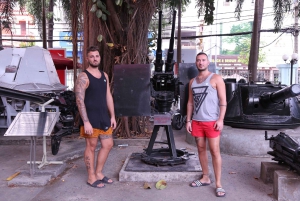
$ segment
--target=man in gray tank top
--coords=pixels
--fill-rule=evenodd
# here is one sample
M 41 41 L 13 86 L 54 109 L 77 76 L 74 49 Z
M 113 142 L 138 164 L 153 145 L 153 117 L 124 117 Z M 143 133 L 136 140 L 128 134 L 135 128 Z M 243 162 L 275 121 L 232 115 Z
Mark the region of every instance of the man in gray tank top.
M 197 187 L 210 185 L 211 182 L 209 176 L 208 159 L 207 155 L 206 138 L 208 141 L 215 175 L 216 185 L 216 197 L 225 197 L 225 191 L 222 187 L 221 182 L 221 165 L 222 163 L 220 151 L 220 135 L 223 128 L 223 122 L 226 110 L 226 97 L 225 84 L 221 76 L 208 71 L 209 61 L 207 55 L 201 51 L 196 57 L 196 65 L 199 72 L 198 76 L 190 80 L 189 85 L 189 95 L 187 107 L 187 120 L 186 129 L 195 138 L 197 146 L 199 158 L 203 173 L 200 179 L 193 181 L 189 186 Z

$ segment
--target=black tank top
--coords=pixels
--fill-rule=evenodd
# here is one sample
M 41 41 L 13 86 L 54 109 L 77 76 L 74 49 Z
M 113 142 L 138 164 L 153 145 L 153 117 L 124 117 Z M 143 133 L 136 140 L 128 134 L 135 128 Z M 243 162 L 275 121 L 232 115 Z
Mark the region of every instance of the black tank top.
M 107 80 L 103 72 L 103 71 L 100 70 L 101 76 L 99 79 L 95 77 L 86 70 L 84 71 L 87 75 L 89 80 L 89 85 L 85 93 L 85 97 L 84 101 L 87 113 L 88 118 L 93 128 L 101 129 L 107 131 L 111 125 L 110 124 L 110 119 L 107 106 L 107 101 L 106 97 L 107 91 Z

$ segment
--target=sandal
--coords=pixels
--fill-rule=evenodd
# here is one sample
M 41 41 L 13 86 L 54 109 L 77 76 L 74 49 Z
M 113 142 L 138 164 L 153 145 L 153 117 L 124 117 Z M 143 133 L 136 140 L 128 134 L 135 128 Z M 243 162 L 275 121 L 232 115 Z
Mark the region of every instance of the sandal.
M 104 177 L 102 180 L 98 180 L 100 181 L 107 184 L 112 184 L 113 182 L 114 181 L 109 182 L 110 178 L 109 178 L 105 176 Z
M 92 183 L 87 182 L 87 186 L 88 185 L 95 188 L 104 188 L 105 186 L 106 185 L 100 186 L 97 185 L 101 184 L 103 183 L 99 180 L 96 180 L 95 182 L 91 184 Z
M 191 187 L 195 187 L 206 186 L 210 185 L 210 183 L 203 183 L 199 180 L 197 180 L 193 181 L 190 185 Z
M 216 196 L 219 197 L 225 197 L 226 193 L 225 190 L 221 187 L 217 188 L 216 189 Z M 224 194 L 219 194 L 222 193 Z

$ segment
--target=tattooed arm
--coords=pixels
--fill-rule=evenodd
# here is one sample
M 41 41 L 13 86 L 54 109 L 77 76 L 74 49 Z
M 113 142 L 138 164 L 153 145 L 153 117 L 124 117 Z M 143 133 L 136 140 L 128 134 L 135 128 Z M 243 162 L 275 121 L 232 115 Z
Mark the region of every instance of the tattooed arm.
M 75 86 L 76 101 L 81 118 L 84 123 L 84 127 L 86 135 L 87 134 L 91 134 L 93 133 L 93 129 L 90 123 L 88 118 L 84 101 L 85 96 L 85 92 L 89 84 L 89 81 L 87 76 L 86 73 L 82 72 L 83 73 L 80 73 L 76 81 Z

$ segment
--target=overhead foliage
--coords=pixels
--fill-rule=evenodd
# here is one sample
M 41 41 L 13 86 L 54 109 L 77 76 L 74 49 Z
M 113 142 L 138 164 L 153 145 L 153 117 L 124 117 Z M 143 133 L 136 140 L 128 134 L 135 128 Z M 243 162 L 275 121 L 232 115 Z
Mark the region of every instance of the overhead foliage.
M 290 13 L 296 11 L 294 10 L 298 10 L 298 17 L 300 16 L 299 7 L 297 4 L 299 4 L 300 0 L 273 0 L 273 5 L 274 17 L 273 22 L 274 20 L 274 26 L 275 32 L 277 32 L 281 29 L 284 18 L 286 13 Z M 242 6 L 244 2 L 244 0 L 236 0 L 237 4 L 236 3 L 235 15 L 238 20 L 240 19 L 240 17 L 242 10 Z
M 251 41 L 252 34 L 247 34 L 245 35 L 240 35 L 228 36 L 223 39 L 223 42 L 230 44 L 234 44 L 235 45 L 235 49 L 231 51 L 229 50 L 225 50 L 226 53 L 231 54 L 240 54 L 242 51 L 244 45 L 243 41 L 245 41 L 245 39 L 250 39 Z M 240 24 L 237 25 L 233 25 L 230 30 L 230 33 L 235 33 L 248 32 L 252 30 L 253 22 L 249 22 Z
M 26 5 L 28 12 L 32 14 L 34 16 L 34 20 L 35 22 L 38 26 L 38 29 L 40 33 L 42 29 L 42 7 L 43 9 L 42 1 L 40 0 L 31 0 L 29 1 L 28 1 Z
M 199 9 L 198 10 L 198 16 L 200 19 L 200 16 L 204 14 L 204 20 L 208 25 L 212 25 L 214 21 L 214 11 L 215 9 L 214 4 L 214 0 L 197 0 L 196 5 Z
M 226 43 L 235 45 L 235 48 L 232 50 L 222 50 L 222 54 L 229 55 L 240 55 L 239 58 L 240 62 L 245 63 L 243 64 L 248 64 L 251 45 L 251 40 L 252 34 L 248 34 L 246 35 L 242 35 L 230 36 L 223 39 L 224 42 Z M 233 25 L 231 29 L 230 28 L 230 33 L 248 32 L 252 30 L 253 22 L 249 22 L 240 24 L 236 25 Z M 260 63 L 264 62 L 266 58 L 266 55 L 264 51 L 260 50 L 258 60 L 259 64 Z

